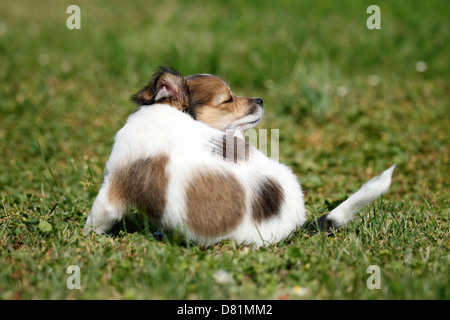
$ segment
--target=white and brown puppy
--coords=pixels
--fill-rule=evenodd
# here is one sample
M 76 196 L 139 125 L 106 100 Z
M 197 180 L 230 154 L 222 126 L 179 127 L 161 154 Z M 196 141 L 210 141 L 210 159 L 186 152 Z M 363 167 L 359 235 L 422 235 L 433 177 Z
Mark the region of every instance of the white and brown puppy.
M 148 85 L 132 98 L 140 107 L 130 115 L 126 124 L 116 135 L 112 152 L 106 166 L 104 181 L 85 224 L 85 233 L 92 231 L 99 233 L 107 232 L 131 208 L 136 208 L 147 215 L 151 221 L 169 230 L 176 230 L 185 234 L 191 241 L 206 245 L 225 239 L 258 246 L 283 240 L 305 224 L 306 216 L 302 190 L 294 174 L 287 166 L 267 157 L 252 146 L 246 143 L 239 134 L 231 136 L 228 129 L 244 130 L 253 127 L 260 121 L 263 114 L 263 101 L 259 98 L 237 97 L 223 80 L 214 75 L 202 74 L 184 77 L 173 69 L 162 67 L 154 76 Z M 370 181 L 333 211 L 316 221 L 319 226 L 339 228 L 346 224 L 365 205 L 388 191 L 394 166 Z

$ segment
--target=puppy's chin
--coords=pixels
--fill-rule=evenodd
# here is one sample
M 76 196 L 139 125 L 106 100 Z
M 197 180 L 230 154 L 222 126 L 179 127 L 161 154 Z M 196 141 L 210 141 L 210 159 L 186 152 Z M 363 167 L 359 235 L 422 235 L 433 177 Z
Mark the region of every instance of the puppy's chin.
M 257 125 L 261 120 L 261 118 L 257 118 L 254 120 L 249 120 L 245 122 L 242 121 L 246 120 L 243 118 L 238 121 L 237 121 L 230 126 L 230 129 L 232 129 L 244 131 L 253 127 Z M 246 118 L 248 118 L 247 116 Z
M 262 119 L 262 117 L 264 113 L 264 107 L 263 109 L 262 107 L 257 109 L 257 111 L 252 114 L 247 115 L 233 122 L 229 128 L 232 129 L 239 130 L 243 131 L 251 128 L 257 125 Z

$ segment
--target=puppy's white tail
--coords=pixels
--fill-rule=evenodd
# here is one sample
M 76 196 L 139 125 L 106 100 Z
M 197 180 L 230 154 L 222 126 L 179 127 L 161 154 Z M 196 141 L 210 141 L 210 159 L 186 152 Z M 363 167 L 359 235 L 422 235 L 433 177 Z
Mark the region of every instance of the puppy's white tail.
M 373 178 L 363 185 L 360 189 L 329 213 L 323 216 L 316 221 L 308 223 L 309 230 L 326 229 L 332 228 L 336 229 L 341 228 L 349 222 L 359 210 L 380 196 L 388 191 L 391 183 L 391 179 L 395 166 L 395 164 L 378 176 Z

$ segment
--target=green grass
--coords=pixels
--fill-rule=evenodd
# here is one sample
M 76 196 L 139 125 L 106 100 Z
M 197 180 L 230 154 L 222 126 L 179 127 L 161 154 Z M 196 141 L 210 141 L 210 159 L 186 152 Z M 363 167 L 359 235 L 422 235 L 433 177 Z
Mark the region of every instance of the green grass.
M 381 9 L 382 30 L 367 30 L 366 25 L 368 1 L 208 1 L 170 2 L 126 1 L 75 1 L 81 7 L 81 30 L 66 29 L 66 9 L 73 1 L 1 1 L 0 6 L 0 299 L 8 299 L 364 299 L 449 299 L 449 111 L 449 3 L 445 1 L 377 1 Z M 257 128 L 280 128 L 280 160 L 292 167 L 302 184 L 309 213 L 316 217 L 326 212 L 371 177 L 397 162 L 392 187 L 383 199 L 364 209 L 348 227 L 330 237 L 323 233 L 313 236 L 299 233 L 294 239 L 256 250 L 227 241 L 207 248 L 184 243 L 182 238 L 169 234 L 159 241 L 152 236 L 156 228 L 134 214 L 107 236 L 82 237 L 81 229 L 101 183 L 104 166 L 111 149 L 113 136 L 134 109 L 128 98 L 142 87 L 158 65 L 172 65 L 185 74 L 214 73 L 226 79 L 237 94 L 264 98 L 267 118 Z M 79 265 L 81 272 L 81 290 L 69 290 L 66 285 L 68 266 Z M 366 285 L 368 265 L 380 266 L 381 290 L 369 290 Z M 225 284 L 215 278 L 219 270 L 226 270 L 232 278 Z M 427 64 L 426 72 L 418 72 L 414 65 L 420 60 Z M 296 286 L 307 289 L 296 296 Z

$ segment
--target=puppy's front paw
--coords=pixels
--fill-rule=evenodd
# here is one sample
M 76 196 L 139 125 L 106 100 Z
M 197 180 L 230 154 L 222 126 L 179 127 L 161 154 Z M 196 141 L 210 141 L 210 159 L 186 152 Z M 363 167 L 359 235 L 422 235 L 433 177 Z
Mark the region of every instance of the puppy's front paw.
M 91 215 L 89 215 L 84 226 L 83 231 L 84 236 L 88 236 L 93 232 L 94 232 L 100 235 L 100 234 L 104 233 L 104 229 L 103 231 L 99 226 L 95 227 L 93 223 Z

